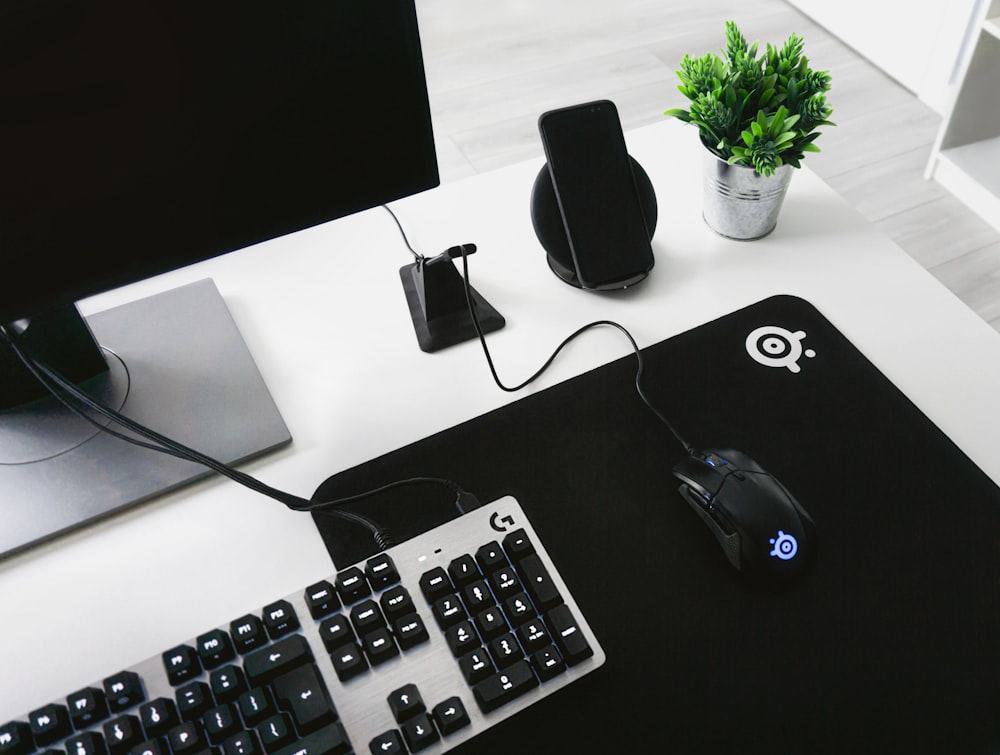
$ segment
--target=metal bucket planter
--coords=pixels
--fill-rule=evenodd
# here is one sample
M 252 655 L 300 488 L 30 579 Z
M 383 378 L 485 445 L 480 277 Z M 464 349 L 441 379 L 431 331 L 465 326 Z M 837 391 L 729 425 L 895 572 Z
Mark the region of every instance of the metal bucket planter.
M 767 235 L 774 229 L 794 168 L 789 165 L 779 166 L 772 176 L 762 176 L 751 167 L 730 164 L 706 148 L 703 159 L 703 214 L 706 224 L 714 231 L 725 237 L 740 240 L 753 240 Z

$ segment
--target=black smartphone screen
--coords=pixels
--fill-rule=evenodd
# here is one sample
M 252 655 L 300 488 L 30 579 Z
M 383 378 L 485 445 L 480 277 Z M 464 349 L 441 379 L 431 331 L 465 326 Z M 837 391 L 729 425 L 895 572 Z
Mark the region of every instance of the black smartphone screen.
M 612 102 L 605 100 L 546 112 L 539 118 L 539 128 L 551 176 L 580 283 L 586 288 L 610 287 L 616 284 L 626 285 L 629 280 L 640 280 L 653 266 L 654 261 L 647 228 L 631 167 L 617 110 Z

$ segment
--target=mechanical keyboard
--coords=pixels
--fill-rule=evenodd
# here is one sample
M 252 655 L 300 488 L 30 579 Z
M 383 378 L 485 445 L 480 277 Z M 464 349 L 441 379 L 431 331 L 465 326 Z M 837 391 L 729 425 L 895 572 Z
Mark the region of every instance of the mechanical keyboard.
M 445 752 L 602 665 L 606 656 L 516 499 L 507 496 L 376 555 L 188 641 L 0 726 L 0 755 L 204 755 L 316 755 Z

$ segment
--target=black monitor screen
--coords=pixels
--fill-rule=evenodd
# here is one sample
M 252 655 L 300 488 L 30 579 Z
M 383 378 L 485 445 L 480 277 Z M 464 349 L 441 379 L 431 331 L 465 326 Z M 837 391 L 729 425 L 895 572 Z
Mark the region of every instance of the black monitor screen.
M 20 349 L 79 384 L 91 397 L 147 427 L 229 464 L 287 445 L 291 436 L 214 282 L 197 282 L 81 318 L 74 302 L 103 291 L 429 189 L 439 181 L 414 0 L 1 0 L 0 5 L 0 262 L 0 511 L 0 556 L 204 476 L 204 467 L 126 443 L 59 404 L 22 363 Z
M 5 322 L 183 265 L 386 202 L 437 185 L 438 178 L 413 0 L 286 0 L 279 2 L 244 0 L 5 0 L 0 11 L 0 250 L 6 265 L 0 280 L 0 321 Z

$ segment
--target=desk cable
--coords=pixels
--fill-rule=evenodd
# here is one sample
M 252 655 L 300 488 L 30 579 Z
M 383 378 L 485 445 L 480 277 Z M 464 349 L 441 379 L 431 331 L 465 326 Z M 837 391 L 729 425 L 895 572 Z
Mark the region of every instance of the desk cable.
M 688 453 L 693 453 L 694 447 L 679 434 L 673 425 L 648 397 L 642 385 L 642 379 L 644 371 L 644 356 L 631 333 L 621 324 L 608 320 L 599 320 L 583 325 L 564 339 L 537 371 L 517 385 L 509 386 L 503 383 L 498 374 L 494 361 L 488 347 L 472 294 L 466 245 L 460 245 L 462 263 L 465 295 L 468 308 L 494 382 L 503 391 L 512 393 L 521 390 L 539 378 L 552 364 L 563 349 L 586 331 L 600 327 L 613 327 L 622 333 L 628 340 L 636 357 L 637 367 L 635 378 L 635 387 L 640 398 L 649 409 L 667 428 Z M 381 205 L 392 216 L 406 246 L 418 261 L 427 258 L 413 249 L 398 218 L 389 206 Z
M 360 525 L 370 532 L 379 550 L 384 550 L 393 544 L 387 531 L 366 516 L 340 508 L 347 505 L 405 485 L 420 484 L 441 484 L 454 491 L 457 513 L 464 513 L 462 502 L 464 492 L 454 481 L 429 477 L 418 477 L 392 482 L 374 489 L 328 501 L 312 501 L 272 487 L 253 477 L 227 464 L 165 436 L 96 401 L 76 385 L 23 348 L 14 327 L 0 324 L 0 342 L 8 348 L 46 389 L 55 398 L 69 411 L 106 433 L 134 445 L 202 465 L 254 491 L 279 501 L 292 510 L 332 516 Z M 98 416 L 134 434 L 127 435 L 98 420 Z

